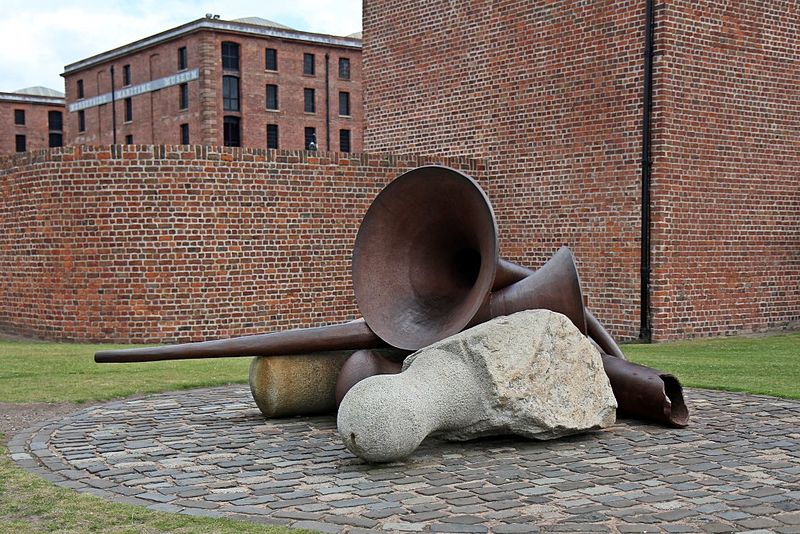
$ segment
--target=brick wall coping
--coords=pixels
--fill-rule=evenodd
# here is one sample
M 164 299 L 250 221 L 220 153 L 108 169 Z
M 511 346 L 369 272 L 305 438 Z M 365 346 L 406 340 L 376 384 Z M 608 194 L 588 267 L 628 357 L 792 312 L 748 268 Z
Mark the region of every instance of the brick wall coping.
M 365 167 L 414 167 L 432 164 L 437 164 L 454 167 L 466 171 L 481 171 L 485 168 L 484 160 L 465 156 L 440 156 L 424 154 L 362 153 L 351 153 L 293 150 L 260 149 L 198 145 L 82 145 L 44 149 L 0 156 L 0 177 L 26 166 L 48 163 L 78 161 L 103 160 L 151 160 L 155 161 L 170 160 L 172 164 L 195 161 L 217 161 L 229 163 L 246 162 L 260 162 L 286 164 L 305 164 Z

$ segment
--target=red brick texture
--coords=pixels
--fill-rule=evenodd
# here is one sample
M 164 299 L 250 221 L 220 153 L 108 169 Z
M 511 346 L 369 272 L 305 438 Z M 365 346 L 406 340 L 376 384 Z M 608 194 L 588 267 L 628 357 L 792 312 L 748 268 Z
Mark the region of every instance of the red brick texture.
M 635 338 L 639 331 L 641 148 L 644 0 L 603 1 L 578 4 L 564 1 L 532 2 L 509 0 L 462 3 L 368 0 L 364 2 L 365 150 L 472 156 L 486 159 L 486 186 L 500 223 L 504 256 L 536 267 L 563 242 L 575 251 L 590 307 L 618 338 Z M 714 2 L 669 1 L 656 4 L 653 140 L 652 311 L 655 340 L 758 331 L 795 326 L 800 322 L 800 64 L 797 4 L 788 0 L 766 3 L 750 0 L 722 6 Z
M 800 49 L 796 40 L 800 32 L 800 10 L 796 1 L 718 3 L 670 0 L 657 15 L 661 22 L 656 39 L 659 51 L 656 74 L 653 200 L 653 311 L 659 337 L 669 338 L 745 332 L 784 327 L 800 319 Z
M 66 113 L 63 105 L 55 105 L 21 102 L 5 101 L 0 96 L 0 155 L 12 154 L 16 153 L 16 135 L 24 135 L 26 139 L 26 151 L 37 150 L 49 147 L 49 135 L 50 131 L 48 119 L 48 112 L 55 111 L 62 113 L 62 117 L 66 121 Z M 23 110 L 25 114 L 25 125 L 15 124 L 15 110 Z
M 640 166 L 641 36 L 643 9 L 640 1 L 590 2 L 577 7 L 571 2 L 474 2 L 459 4 L 417 1 L 402 2 L 366 1 L 364 14 L 365 140 L 368 150 L 472 155 L 487 158 L 487 190 L 499 220 L 503 256 L 532 267 L 539 266 L 563 243 L 575 252 L 590 308 L 614 333 L 625 339 L 637 336 L 639 307 Z
M 357 316 L 350 281 L 350 258 L 355 235 L 365 210 L 384 185 L 407 169 L 438 161 L 478 177 L 483 172 L 479 161 L 466 158 L 434 158 L 220 148 L 137 145 L 133 146 L 69 147 L 0 158 L 0 329 L 23 335 L 62 340 L 135 342 L 166 342 L 198 340 L 341 322 Z

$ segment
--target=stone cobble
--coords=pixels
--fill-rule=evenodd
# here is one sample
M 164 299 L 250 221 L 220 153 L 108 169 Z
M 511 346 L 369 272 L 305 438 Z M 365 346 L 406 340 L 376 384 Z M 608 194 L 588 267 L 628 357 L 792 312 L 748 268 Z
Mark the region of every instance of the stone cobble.
M 553 441 L 537 442 L 507 436 L 453 444 L 430 438 L 407 460 L 383 465 L 367 465 L 344 448 L 335 429 L 335 416 L 264 420 L 244 385 L 163 394 L 90 407 L 65 418 L 40 424 L 12 438 L 9 447 L 13 461 L 61 486 L 155 509 L 197 515 L 224 516 L 329 532 L 737 532 L 750 531 L 800 534 L 800 401 L 703 390 L 686 390 L 693 418 L 688 429 L 670 429 L 624 418 L 608 429 Z

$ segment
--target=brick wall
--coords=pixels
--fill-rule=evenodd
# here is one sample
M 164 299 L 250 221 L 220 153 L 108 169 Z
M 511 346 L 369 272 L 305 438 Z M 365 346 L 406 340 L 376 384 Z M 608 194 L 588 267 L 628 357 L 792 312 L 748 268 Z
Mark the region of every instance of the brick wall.
M 570 246 L 576 255 L 589 306 L 614 334 L 628 340 L 638 334 L 639 300 L 640 170 L 641 66 L 643 3 L 638 1 L 574 2 L 483 1 L 463 3 L 367 0 L 364 5 L 365 141 L 367 150 L 468 155 L 487 158 L 488 191 L 499 220 L 503 256 L 534 267 L 544 262 L 562 243 Z
M 368 0 L 364 2 L 365 150 L 475 156 L 486 159 L 487 188 L 500 220 L 503 255 L 531 266 L 539 265 L 561 242 L 570 245 L 576 254 L 590 308 L 621 339 L 637 337 L 639 327 L 640 201 L 644 0 L 584 2 L 500 0 L 468 3 Z M 657 1 L 653 152 L 652 316 L 655 339 L 738 333 L 796 326 L 800 320 L 800 89 L 797 2 L 786 1 L 766 3 L 749 0 L 731 5 L 708 1 Z
M 350 283 L 350 257 L 357 228 L 369 204 L 386 183 L 409 168 L 436 161 L 478 176 L 483 172 L 479 162 L 465 158 L 437 158 L 212 148 L 211 147 L 137 146 L 68 147 L 0 158 L 0 329 L 23 335 L 53 339 L 131 342 L 188 341 L 342 322 L 357 316 Z
M 794 1 L 717 3 L 678 0 L 666 3 L 657 15 L 661 22 L 656 39 L 659 51 L 656 74 L 653 210 L 653 306 L 659 337 L 667 338 L 758 331 L 796 325 L 800 319 L 800 50 L 796 41 L 800 31 L 800 10 Z

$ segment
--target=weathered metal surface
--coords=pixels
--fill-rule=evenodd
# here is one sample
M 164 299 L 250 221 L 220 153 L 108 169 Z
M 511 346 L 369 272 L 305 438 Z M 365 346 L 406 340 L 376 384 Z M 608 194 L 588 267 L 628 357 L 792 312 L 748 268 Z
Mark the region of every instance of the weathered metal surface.
M 416 350 L 459 332 L 469 323 L 483 303 L 494 282 L 499 248 L 494 214 L 486 194 L 473 179 L 453 169 L 435 166 L 425 166 L 407 172 L 386 186 L 371 204 L 360 226 L 354 247 L 352 272 L 354 292 L 359 309 L 369 326 L 390 345 L 401 349 Z
M 530 309 L 546 309 L 560 313 L 568 317 L 582 334 L 586 334 L 587 330 L 580 281 L 571 251 L 566 247 L 561 247 L 539 270 L 517 282 L 497 291 L 491 293 L 470 324 L 474 325 L 482 323 L 496 317 Z
M 95 361 L 99 363 L 120 363 L 202 358 L 265 356 L 300 354 L 340 350 L 355 350 L 363 348 L 377 348 L 385 346 L 384 342 L 373 333 L 363 320 L 314 328 L 297 329 L 236 338 L 166 346 L 102 351 L 95 353 Z
M 335 401 L 338 406 L 346 394 L 355 384 L 368 377 L 384 374 L 396 374 L 401 371 L 403 358 L 408 355 L 409 351 L 398 351 L 358 350 L 347 359 L 338 375 L 335 387 Z
M 635 417 L 675 427 L 686 427 L 689 421 L 689 412 L 683 396 L 682 386 L 674 375 L 666 373 L 612 356 L 603 353 L 603 364 L 621 411 Z

